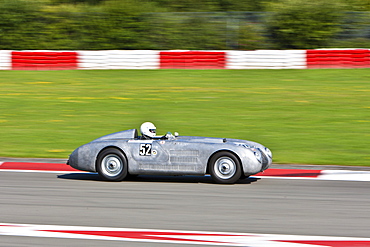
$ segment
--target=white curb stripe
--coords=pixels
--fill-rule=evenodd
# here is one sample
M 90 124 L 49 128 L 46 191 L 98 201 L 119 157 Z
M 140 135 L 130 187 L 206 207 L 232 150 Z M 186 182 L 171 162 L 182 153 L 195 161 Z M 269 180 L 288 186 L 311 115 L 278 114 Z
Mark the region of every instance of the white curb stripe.
M 287 177 L 283 176 L 262 176 L 254 175 L 250 177 L 259 178 L 282 179 L 288 179 L 309 180 L 322 180 L 343 181 L 350 181 L 369 182 L 370 180 L 370 171 L 363 171 L 343 170 L 322 170 L 318 176 L 316 177 L 302 177 L 296 176 L 298 177 L 291 176 Z M 298 168 L 297 171 L 299 171 Z
M 333 180 L 352 181 L 370 181 L 370 172 L 368 171 L 362 171 L 342 170 L 323 170 L 319 176 L 318 175 L 318 179 L 329 180 Z

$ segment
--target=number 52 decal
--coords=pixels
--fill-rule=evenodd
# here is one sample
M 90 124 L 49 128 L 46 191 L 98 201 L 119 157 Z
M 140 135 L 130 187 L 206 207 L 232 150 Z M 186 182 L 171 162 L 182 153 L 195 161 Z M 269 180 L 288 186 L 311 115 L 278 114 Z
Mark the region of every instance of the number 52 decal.
M 148 156 L 152 155 L 152 144 L 148 144 L 148 143 L 146 144 L 140 144 L 139 151 L 139 155 L 142 156 Z

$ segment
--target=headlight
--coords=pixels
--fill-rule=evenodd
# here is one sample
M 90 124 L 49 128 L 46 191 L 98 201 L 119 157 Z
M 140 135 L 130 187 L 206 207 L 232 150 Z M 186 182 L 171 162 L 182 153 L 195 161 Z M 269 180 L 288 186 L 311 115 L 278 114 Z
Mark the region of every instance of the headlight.
M 244 143 L 236 143 L 236 145 L 241 146 L 247 149 L 250 149 L 254 154 L 254 155 L 259 162 L 262 163 L 262 153 L 260 152 L 263 152 L 272 159 L 272 155 L 271 151 L 267 148 L 263 146 L 259 148 L 253 145 L 254 146 Z
M 270 158 L 272 159 L 272 154 L 271 150 L 266 147 L 264 148 L 265 150 L 265 152 L 269 157 Z
M 253 150 L 254 155 L 259 162 L 260 163 L 262 163 L 262 156 L 261 151 L 256 148 L 251 148 L 252 152 Z

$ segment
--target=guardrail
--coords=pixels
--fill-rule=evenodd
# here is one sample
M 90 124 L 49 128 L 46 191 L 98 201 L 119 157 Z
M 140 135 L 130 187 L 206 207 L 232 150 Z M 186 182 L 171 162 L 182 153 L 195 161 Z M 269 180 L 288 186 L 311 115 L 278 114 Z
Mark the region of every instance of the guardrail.
M 0 70 L 60 70 L 83 69 L 93 70 L 98 69 L 305 69 L 328 68 L 370 68 L 370 49 L 323 49 L 319 50 L 266 50 L 244 51 L 180 51 L 124 50 L 82 51 L 0 51 Z

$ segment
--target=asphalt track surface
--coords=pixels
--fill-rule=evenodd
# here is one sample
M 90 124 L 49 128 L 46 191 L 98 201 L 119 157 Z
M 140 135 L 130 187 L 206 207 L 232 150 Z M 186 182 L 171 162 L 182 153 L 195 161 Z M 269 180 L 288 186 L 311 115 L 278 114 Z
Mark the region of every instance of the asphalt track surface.
M 103 182 L 96 174 L 82 173 L 44 173 L 0 172 L 0 222 L 27 224 L 106 227 L 202 231 L 251 233 L 360 237 L 370 238 L 370 182 L 271 179 L 265 178 L 243 180 L 234 185 L 215 185 L 209 177 L 197 177 L 193 176 L 175 177 L 142 176 L 123 182 Z M 52 238 L 43 238 L 0 235 L 0 246 L 174 246 L 173 244 Z M 176 244 L 176 246 L 193 246 L 188 244 Z

